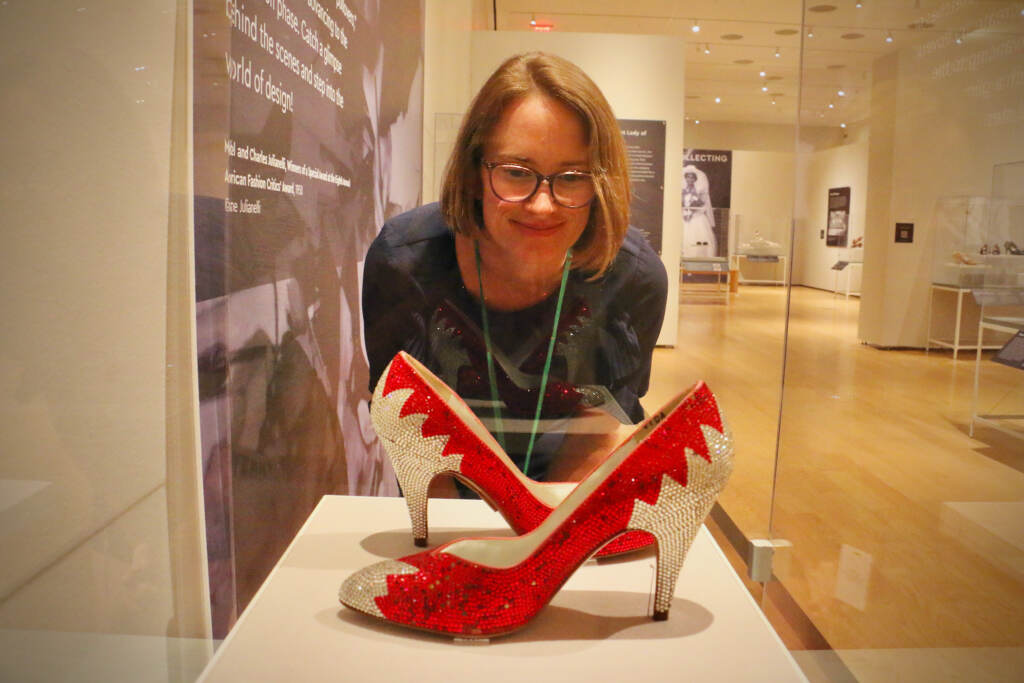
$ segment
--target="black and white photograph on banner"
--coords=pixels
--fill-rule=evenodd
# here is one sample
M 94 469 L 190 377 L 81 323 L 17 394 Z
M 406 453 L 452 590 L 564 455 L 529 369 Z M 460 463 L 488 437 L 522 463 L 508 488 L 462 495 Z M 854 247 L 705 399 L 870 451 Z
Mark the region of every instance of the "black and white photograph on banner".
M 683 221 L 682 258 L 718 258 L 728 256 L 729 213 L 731 205 L 732 150 L 706 150 L 689 148 L 684 150 L 683 182 L 681 206 Z
M 204 492 L 214 637 L 223 637 L 323 494 L 398 495 L 394 477 L 369 421 L 368 363 L 363 350 L 360 297 L 361 259 L 385 220 L 419 204 L 422 172 L 423 0 L 349 0 L 337 3 L 225 2 L 195 0 L 195 49 L 194 143 L 197 340 Z
M 846 247 L 848 242 L 850 201 L 850 187 L 842 187 L 840 188 L 829 188 L 828 193 L 828 204 L 827 223 L 826 246 L 833 247 Z
M 619 123 L 629 158 L 632 199 L 630 210 L 630 224 L 641 230 L 658 255 L 662 253 L 665 158 L 666 122 L 660 121 L 619 119 Z

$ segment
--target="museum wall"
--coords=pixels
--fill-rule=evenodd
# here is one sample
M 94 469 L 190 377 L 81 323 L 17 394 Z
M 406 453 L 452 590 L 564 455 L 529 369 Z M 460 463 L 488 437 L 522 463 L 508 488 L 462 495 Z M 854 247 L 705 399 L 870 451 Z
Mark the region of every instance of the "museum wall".
M 166 636 L 201 637 L 206 633 L 202 595 L 201 533 L 196 494 L 191 348 L 189 248 L 190 212 L 187 130 L 191 108 L 187 93 L 189 3 L 166 0 L 138 3 L 119 1 L 82 6 L 78 3 L 5 3 L 0 29 L 4 75 L 2 198 L 5 238 L 2 260 L 5 328 L 0 355 L 0 409 L 3 413 L 0 530 L 6 557 L 0 579 L 0 657 L 14 676 L 12 649 L 39 674 L 60 665 L 61 650 L 55 646 L 39 661 L 29 662 L 27 643 L 75 631 L 96 662 L 117 649 L 115 634 L 155 643 L 154 661 L 136 661 L 141 672 L 178 666 Z
M 848 242 L 864 234 L 867 178 L 867 143 L 860 142 L 801 154 L 798 160 L 798 176 L 796 196 L 793 278 L 794 284 L 829 290 L 838 286 L 832 266 L 839 260 L 850 260 L 858 250 L 826 246 L 826 240 L 820 235 L 827 225 L 828 192 L 830 188 L 847 187 L 851 188 Z M 851 272 L 851 291 L 859 291 L 861 275 L 855 267 Z M 838 287 L 844 291 L 846 274 L 839 274 Z
M 868 200 L 870 209 L 865 238 L 865 288 L 858 331 L 862 341 L 882 346 L 924 346 L 927 329 L 927 312 L 933 261 L 932 238 L 936 203 L 943 197 L 991 194 L 993 165 L 1024 160 L 1024 106 L 1021 102 L 1019 84 L 1024 72 L 1021 57 L 1024 47 L 1020 35 L 985 31 L 983 26 L 956 45 L 948 35 L 880 59 L 873 67 L 873 80 Z M 894 222 L 911 222 L 916 226 L 913 244 L 893 243 Z M 996 14 L 1009 8 L 994 6 Z

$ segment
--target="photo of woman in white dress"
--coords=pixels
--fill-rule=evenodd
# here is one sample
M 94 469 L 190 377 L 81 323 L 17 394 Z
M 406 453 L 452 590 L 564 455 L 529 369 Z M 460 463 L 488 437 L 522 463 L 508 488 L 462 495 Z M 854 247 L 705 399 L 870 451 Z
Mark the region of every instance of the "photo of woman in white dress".
M 717 256 L 717 242 L 714 231 L 715 221 L 710 199 L 709 182 L 706 174 L 695 166 L 688 164 L 683 168 L 684 184 L 682 195 L 682 207 L 684 223 L 682 254 L 684 258 L 704 258 Z

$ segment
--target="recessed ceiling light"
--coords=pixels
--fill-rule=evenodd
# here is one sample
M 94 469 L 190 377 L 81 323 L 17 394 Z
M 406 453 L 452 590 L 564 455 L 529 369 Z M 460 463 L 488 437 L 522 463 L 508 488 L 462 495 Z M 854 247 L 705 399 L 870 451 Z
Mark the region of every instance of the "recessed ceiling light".
M 855 32 L 851 32 L 849 33 L 845 33 L 840 36 L 842 39 L 849 40 L 854 40 L 859 39 L 864 37 L 864 34 Z
M 835 108 L 833 103 L 830 102 L 828 105 L 829 110 L 830 109 L 834 109 Z
M 730 33 L 719 36 L 724 40 L 740 40 L 744 36 L 740 34 Z
M 760 71 L 759 74 L 759 76 L 763 78 L 764 77 L 766 76 L 766 72 L 764 71 Z
M 781 56 L 779 48 L 776 48 L 774 55 L 775 58 L 780 58 Z
M 705 55 L 709 55 L 712 53 L 711 52 L 709 44 L 705 44 L 704 53 Z
M 855 8 L 859 9 L 862 8 L 864 3 L 863 4 L 862 0 L 857 0 L 855 3 Z
M 955 38 L 955 43 L 959 45 L 963 43 L 963 38 L 962 34 L 958 34 Z
M 844 122 L 840 124 L 840 127 L 844 129 L 846 128 L 846 123 Z
M 690 30 L 694 33 L 699 33 L 701 29 L 697 20 L 693 20 L 693 24 Z
M 766 86 L 762 86 L 761 88 L 762 92 L 766 92 L 768 91 L 768 87 Z
M 770 100 L 772 105 L 776 105 L 776 101 L 774 98 Z
M 735 64 L 744 65 L 748 65 L 753 63 L 753 59 L 739 59 L 734 61 Z
M 887 43 L 891 43 L 895 42 L 891 32 L 892 31 L 888 32 L 885 38 L 885 42 Z
M 808 27 L 807 32 L 807 38 L 813 38 L 814 36 L 814 32 L 813 27 Z
M 700 124 L 700 120 L 698 118 L 696 121 L 695 119 L 695 124 L 698 125 Z
M 799 32 L 797 29 L 787 28 L 779 29 L 774 32 L 776 35 L 785 36 L 795 35 Z
M 714 101 L 715 101 L 716 104 L 721 102 L 721 98 L 717 96 L 716 96 Z
M 825 13 L 834 11 L 837 9 L 835 5 L 825 4 L 816 5 L 809 8 L 808 11 L 818 13 Z
M 845 90 L 841 89 L 840 89 L 838 90 L 837 91 L 837 95 L 840 97 L 844 97 L 846 93 L 845 94 Z

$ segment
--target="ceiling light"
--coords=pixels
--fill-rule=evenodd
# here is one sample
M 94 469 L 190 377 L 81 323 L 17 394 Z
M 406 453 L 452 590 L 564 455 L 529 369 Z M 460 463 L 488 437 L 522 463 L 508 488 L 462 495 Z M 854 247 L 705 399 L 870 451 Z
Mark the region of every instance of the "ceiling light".
M 768 87 L 765 85 L 761 87 L 762 92 L 766 92 L 768 91 Z
M 537 24 L 535 17 L 535 15 L 531 15 L 530 25 L 532 26 L 536 26 Z
M 772 105 L 776 105 L 776 100 L 774 99 L 772 99 L 771 102 Z
M 959 45 L 963 44 L 963 38 L 962 34 L 957 34 L 955 38 L 955 43 Z
M 693 20 L 693 25 L 691 29 L 692 33 L 699 33 L 701 29 L 697 20 Z
M 845 94 L 845 90 L 841 89 L 840 89 L 838 90 L 837 91 L 837 95 L 840 97 L 844 97 L 846 93 Z
M 894 41 L 891 31 L 889 31 L 886 36 L 885 41 L 887 43 L 893 43 Z
M 704 54 L 706 55 L 710 55 L 711 53 L 710 47 L 709 44 L 706 44 L 704 50 Z
M 774 57 L 777 58 L 781 57 L 780 51 L 778 47 L 777 47 L 774 54 Z
M 716 96 L 715 98 L 715 102 L 716 104 L 721 102 L 721 98 Z
M 695 124 L 698 125 L 700 124 L 700 120 L 698 118 L 696 121 L 695 119 Z
M 864 3 L 860 0 L 857 0 L 855 3 L 855 8 L 859 9 L 862 8 Z
M 764 71 L 760 71 L 759 74 L 759 76 L 763 78 L 764 77 L 766 76 L 766 72 Z
M 830 102 L 828 105 L 829 110 L 830 109 L 834 109 L 834 104 Z
M 813 38 L 814 36 L 813 27 L 808 27 L 807 36 L 807 38 Z
M 846 127 L 846 123 L 844 122 L 840 124 L 840 127 L 845 129 Z

